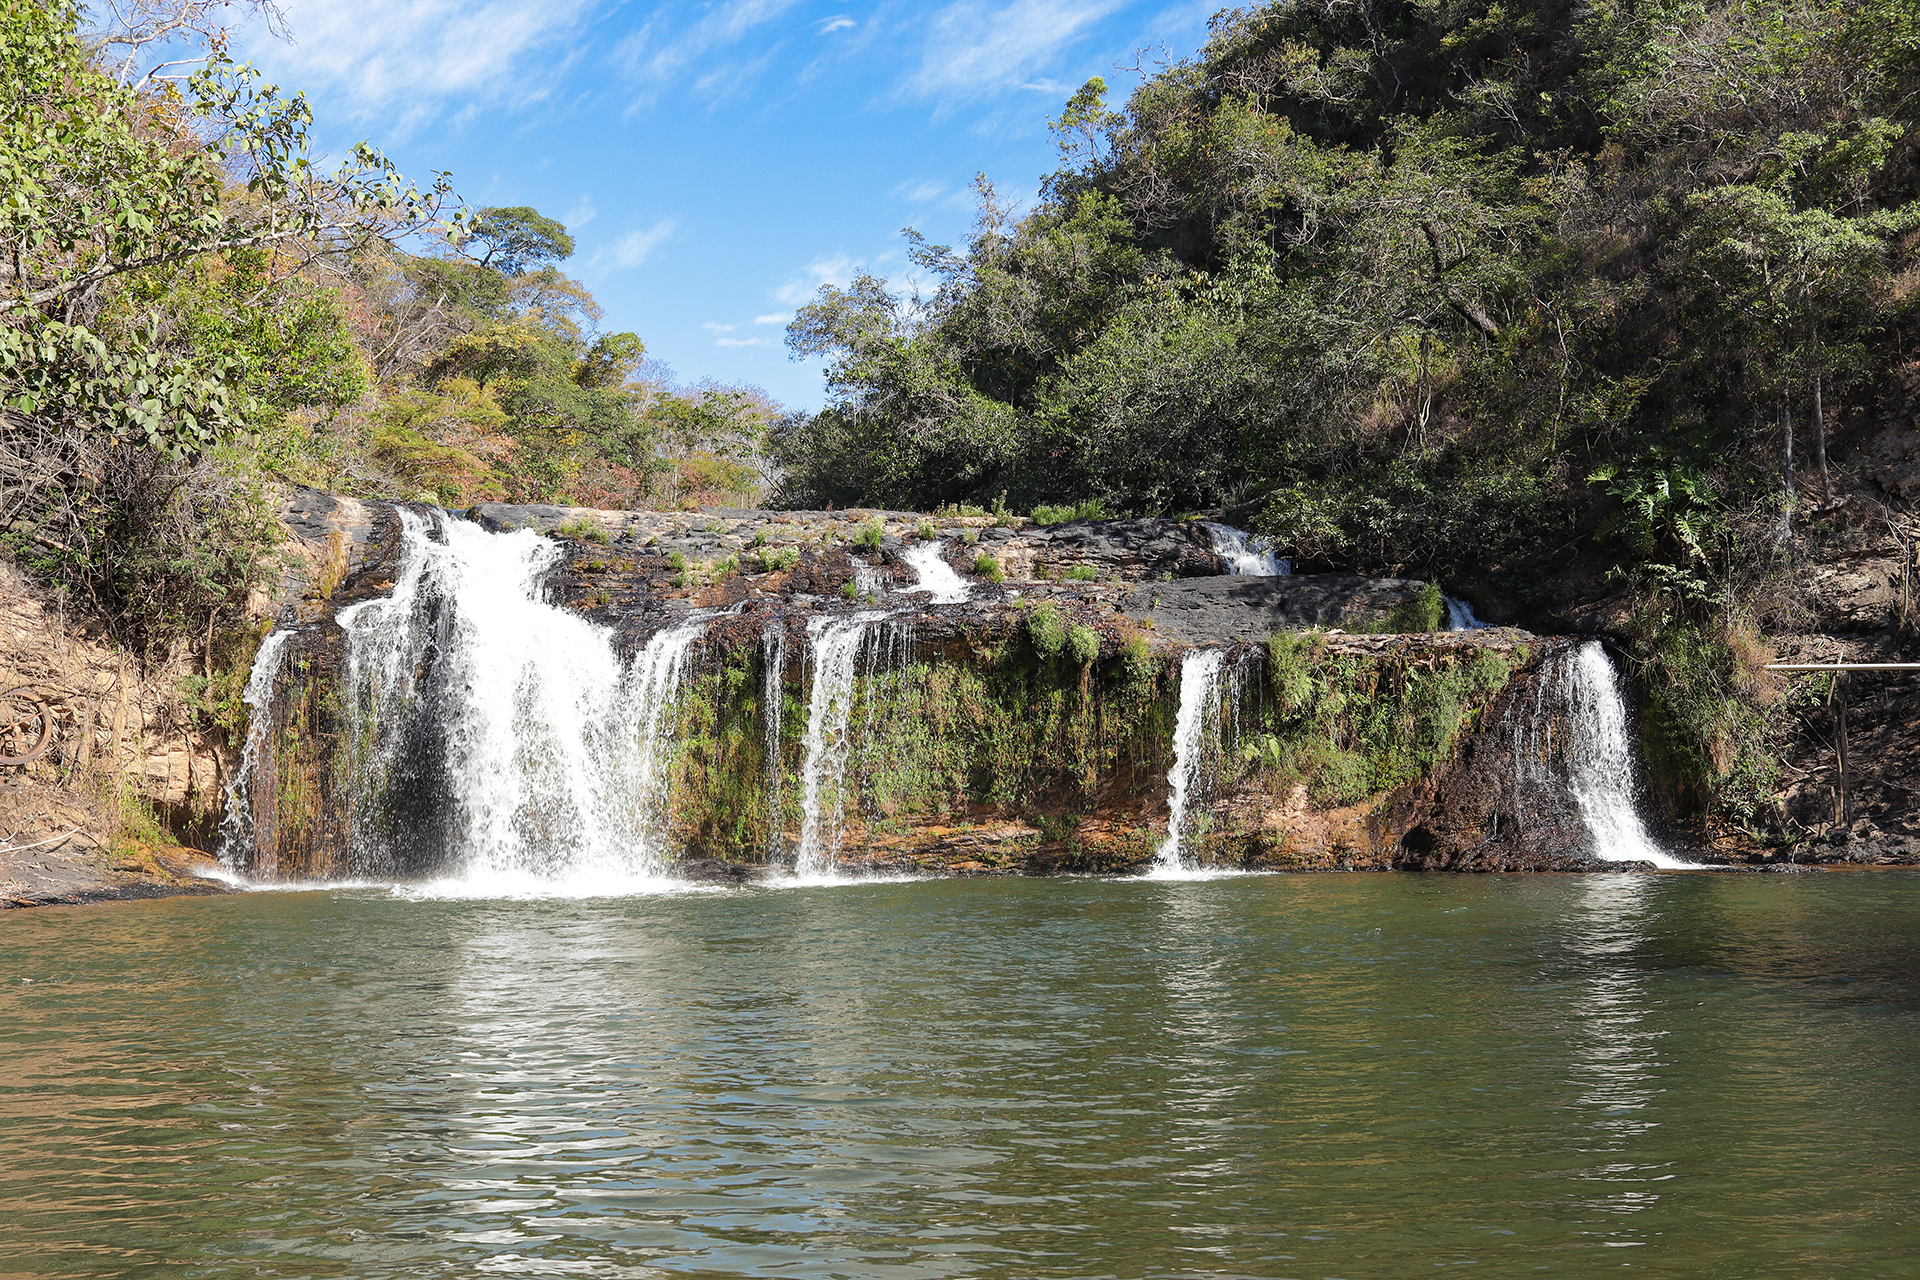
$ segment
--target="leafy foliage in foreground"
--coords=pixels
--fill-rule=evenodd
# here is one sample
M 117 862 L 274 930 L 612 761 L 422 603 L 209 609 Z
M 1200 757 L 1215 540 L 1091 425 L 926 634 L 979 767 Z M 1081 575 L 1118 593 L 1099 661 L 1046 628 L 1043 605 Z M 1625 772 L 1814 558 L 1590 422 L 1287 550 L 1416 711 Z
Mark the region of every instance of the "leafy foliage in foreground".
M 0 5 L 0 552 L 134 650 L 157 656 L 239 633 L 252 595 L 279 575 L 270 486 L 290 480 L 362 495 L 459 505 L 504 498 L 604 505 L 754 499 L 765 485 L 762 439 L 779 408 L 755 388 L 677 387 L 634 334 L 600 332 L 593 296 L 556 268 L 574 249 L 565 227 L 528 207 L 461 210 L 443 173 L 421 190 L 366 145 L 329 173 L 310 157 L 308 104 L 226 61 L 216 10 L 195 0 L 128 9 L 136 28 L 79 36 L 72 2 Z M 208 42 L 190 75 L 138 67 L 187 30 Z

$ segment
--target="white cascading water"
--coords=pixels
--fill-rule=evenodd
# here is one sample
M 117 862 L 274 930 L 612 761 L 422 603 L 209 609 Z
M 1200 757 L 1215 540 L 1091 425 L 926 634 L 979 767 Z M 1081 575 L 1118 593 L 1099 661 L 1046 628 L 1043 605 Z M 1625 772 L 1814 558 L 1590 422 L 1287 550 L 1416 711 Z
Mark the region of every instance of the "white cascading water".
M 1168 834 L 1158 851 L 1150 874 L 1174 874 L 1189 869 L 1183 853 L 1184 830 L 1191 802 L 1197 789 L 1209 739 L 1218 718 L 1220 677 L 1225 655 L 1220 649 L 1190 651 L 1182 660 L 1180 671 L 1179 702 L 1173 743 L 1175 759 L 1167 777 L 1172 789 Z
M 1479 620 L 1468 602 L 1450 595 L 1442 595 L 1448 611 L 1446 631 L 1468 631 L 1488 628 L 1492 625 Z
M 1202 521 L 1209 533 L 1214 553 L 1227 563 L 1229 575 L 1277 576 L 1292 575 L 1291 559 L 1275 555 L 1264 539 L 1224 524 Z
M 846 769 L 851 743 L 851 721 L 860 656 L 868 644 L 873 625 L 891 616 L 885 611 L 869 611 L 846 616 L 812 618 L 808 625 L 811 674 L 801 780 L 801 829 L 793 866 L 796 877 L 817 877 L 835 872 L 840 841 L 846 800 Z
M 937 541 L 923 541 L 906 550 L 901 558 L 916 574 L 915 584 L 902 590 L 908 594 L 924 592 L 929 594 L 929 602 L 935 604 L 963 603 L 969 599 L 970 586 L 944 558 L 944 544 Z
M 251 716 L 240 762 L 226 790 L 226 811 L 221 823 L 219 857 L 228 871 L 238 872 L 246 850 L 255 844 L 255 817 L 252 801 L 252 782 L 266 737 L 272 728 L 270 704 L 279 669 L 281 651 L 292 632 L 276 629 L 265 637 L 258 650 L 242 695 Z
M 1598 859 L 1609 861 L 1645 861 L 1666 869 L 1692 866 L 1658 848 L 1647 832 L 1634 806 L 1637 790 L 1628 715 L 1612 664 L 1599 641 L 1589 641 L 1578 648 L 1562 666 L 1564 704 L 1568 709 L 1568 739 L 1565 745 L 1569 784 Z
M 422 519 L 402 510 L 404 548 L 401 574 L 391 597 L 343 609 L 337 619 L 348 634 L 349 723 L 376 727 L 373 741 L 356 744 L 359 795 L 378 794 L 400 762 L 395 758 L 416 702 L 424 698 L 441 751 L 433 782 L 446 793 L 449 870 L 477 885 L 531 880 L 584 882 L 658 877 L 671 857 L 664 814 L 672 723 L 691 648 L 706 626 L 697 616 L 658 632 L 630 662 L 619 658 L 609 631 L 541 600 L 540 578 L 561 556 L 558 545 L 528 530 L 498 535 L 463 521 L 441 520 L 438 542 Z M 355 820 L 354 855 L 374 860 L 397 835 L 377 811 Z
M 853 570 L 853 581 L 856 593 L 861 598 L 876 598 L 887 591 L 888 585 L 880 568 L 857 556 L 849 555 Z
M 785 846 L 783 798 L 785 771 L 782 745 L 786 654 L 786 629 L 777 624 L 762 634 L 763 650 L 762 710 L 765 727 L 765 778 L 768 820 L 767 851 L 769 858 L 776 862 L 784 860 Z

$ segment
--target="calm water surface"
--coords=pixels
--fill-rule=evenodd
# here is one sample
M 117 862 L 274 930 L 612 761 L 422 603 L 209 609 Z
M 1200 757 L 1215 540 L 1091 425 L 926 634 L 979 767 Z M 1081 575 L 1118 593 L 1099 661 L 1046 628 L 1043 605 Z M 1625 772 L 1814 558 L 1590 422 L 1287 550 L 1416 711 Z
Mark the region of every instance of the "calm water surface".
M 1920 1276 L 1920 878 L 1896 875 L 1436 878 L 1381 875 L 1173 883 L 974 881 L 536 901 L 415 901 L 367 888 L 0 914 L 0 1275 L 98 1277 L 1336 1277 L 1405 1277 L 1459 1267 L 1490 1275 Z

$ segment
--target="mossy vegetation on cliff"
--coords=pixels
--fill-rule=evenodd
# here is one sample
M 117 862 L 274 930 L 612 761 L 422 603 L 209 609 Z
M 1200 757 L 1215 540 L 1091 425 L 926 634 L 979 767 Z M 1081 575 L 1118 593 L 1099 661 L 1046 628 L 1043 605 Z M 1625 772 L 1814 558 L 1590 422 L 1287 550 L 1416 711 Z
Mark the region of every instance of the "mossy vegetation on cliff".
M 1043 605 L 1006 637 L 905 653 L 893 637 L 894 661 L 862 662 L 851 697 L 844 783 L 821 798 L 843 818 L 847 856 L 901 860 L 979 825 L 1017 824 L 1016 848 L 978 855 L 989 868 L 1046 849 L 1049 866 L 1110 869 L 1147 859 L 1165 830 L 1166 781 L 1179 694 L 1175 662 L 1137 642 L 1118 644 L 1104 661 L 1082 662 L 1075 648 L 1076 625 Z M 1531 655 L 1526 649 L 1433 643 L 1362 650 L 1341 646 L 1325 633 L 1275 634 L 1266 646 L 1242 646 L 1228 656 L 1214 722 L 1206 736 L 1190 835 L 1205 860 L 1261 864 L 1278 849 L 1245 825 L 1264 808 L 1287 803 L 1300 788 L 1316 810 L 1361 806 L 1435 774 Z M 674 831 L 698 852 L 750 863 L 783 858 L 800 823 L 800 785 L 807 717 L 807 668 L 791 645 L 775 684 L 781 701 L 777 786 L 769 787 L 766 645 L 720 645 L 683 692 L 673 764 Z M 1212 822 L 1210 801 L 1229 797 L 1266 799 Z
M 1275 634 L 1266 645 L 1265 703 L 1250 718 L 1253 727 L 1242 735 L 1241 760 L 1261 786 L 1276 792 L 1301 784 L 1316 803 L 1350 806 L 1424 776 L 1444 760 L 1462 733 L 1530 656 L 1524 648 L 1509 653 L 1479 648 L 1409 658 L 1398 653 L 1362 654 L 1331 650 L 1323 634 Z

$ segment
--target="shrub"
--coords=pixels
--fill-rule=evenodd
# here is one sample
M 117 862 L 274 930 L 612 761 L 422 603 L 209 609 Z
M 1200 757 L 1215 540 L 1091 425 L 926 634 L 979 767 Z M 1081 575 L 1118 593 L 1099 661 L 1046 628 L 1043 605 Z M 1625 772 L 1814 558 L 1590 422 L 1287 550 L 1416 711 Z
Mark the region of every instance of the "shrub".
M 1446 613 L 1443 595 L 1436 583 L 1428 583 L 1418 597 L 1395 606 L 1387 621 L 1389 632 L 1396 634 L 1430 633 L 1440 629 Z
M 972 571 L 977 575 L 995 583 L 1004 581 L 1004 571 L 998 559 L 990 551 L 982 551 L 973 562 Z
M 962 530 L 960 536 L 962 543 L 970 545 L 976 543 L 979 537 L 979 529 L 969 526 Z
M 915 526 L 915 534 L 921 541 L 932 541 L 937 537 L 938 531 L 936 523 L 931 519 L 923 519 Z
M 854 545 L 869 549 L 877 549 L 881 544 L 884 534 L 884 524 L 880 517 L 875 517 L 859 525 L 853 539 Z
M 1128 680 L 1136 684 L 1143 684 L 1152 680 L 1157 666 L 1145 636 L 1136 634 L 1128 637 L 1120 646 L 1120 663 L 1122 671 Z
M 1095 566 L 1086 564 L 1072 566 L 1064 575 L 1065 579 L 1072 581 L 1096 581 L 1100 575 L 1099 571 Z
M 554 535 L 562 538 L 606 544 L 611 540 L 607 531 L 599 522 L 586 517 L 578 517 L 562 523 L 554 531 Z
M 800 557 L 800 549 L 791 545 L 763 551 L 759 557 L 763 569 L 776 572 L 783 572 L 795 567 Z
M 855 600 L 858 596 L 858 588 L 855 580 L 850 579 L 843 585 L 842 594 L 849 602 Z
M 1050 525 L 1075 520 L 1093 520 L 1102 518 L 1104 514 L 1104 503 L 1098 499 L 1090 499 L 1075 505 L 1043 505 L 1034 507 L 1030 517 L 1035 524 Z
M 667 558 L 667 563 L 670 568 L 676 571 L 684 571 L 688 565 L 683 553 L 677 550 L 670 553 Z
M 1283 712 L 1290 713 L 1301 709 L 1313 694 L 1315 684 L 1308 665 L 1318 647 L 1314 638 L 1301 634 L 1274 632 L 1266 640 L 1269 686 L 1276 705 Z
M 1071 627 L 1067 635 L 1067 648 L 1070 656 L 1077 665 L 1084 667 L 1089 665 L 1098 657 L 1100 646 L 1099 636 L 1091 627 L 1081 624 L 1076 624 Z
M 1050 602 L 1042 602 L 1027 615 L 1026 628 L 1031 642 L 1036 652 L 1045 657 L 1052 657 L 1065 646 L 1067 639 L 1067 625 L 1056 607 Z

